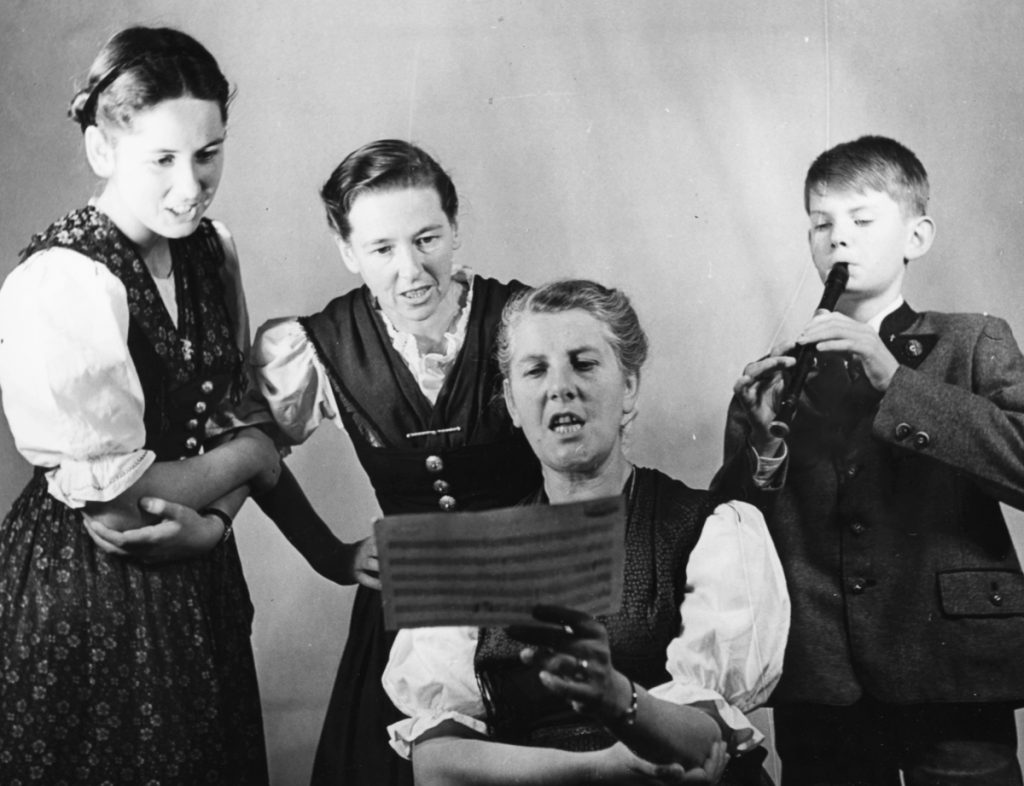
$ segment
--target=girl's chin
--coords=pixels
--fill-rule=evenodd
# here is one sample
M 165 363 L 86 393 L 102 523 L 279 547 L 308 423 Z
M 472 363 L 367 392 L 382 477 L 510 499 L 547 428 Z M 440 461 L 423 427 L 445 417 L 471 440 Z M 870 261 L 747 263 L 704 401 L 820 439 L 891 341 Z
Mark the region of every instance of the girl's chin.
M 154 233 L 169 239 L 179 239 L 190 236 L 199 226 L 201 215 L 187 221 L 181 220 L 162 220 L 157 225 L 150 228 Z

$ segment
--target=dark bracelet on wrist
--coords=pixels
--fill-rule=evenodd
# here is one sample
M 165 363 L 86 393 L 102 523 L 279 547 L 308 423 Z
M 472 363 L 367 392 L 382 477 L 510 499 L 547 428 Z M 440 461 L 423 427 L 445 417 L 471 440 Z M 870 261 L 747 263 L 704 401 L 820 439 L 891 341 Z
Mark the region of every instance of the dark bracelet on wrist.
M 231 517 L 223 511 L 214 507 L 209 507 L 196 511 L 202 516 L 213 516 L 221 520 L 224 526 L 224 530 L 218 545 L 224 544 L 231 538 L 233 530 L 233 522 Z

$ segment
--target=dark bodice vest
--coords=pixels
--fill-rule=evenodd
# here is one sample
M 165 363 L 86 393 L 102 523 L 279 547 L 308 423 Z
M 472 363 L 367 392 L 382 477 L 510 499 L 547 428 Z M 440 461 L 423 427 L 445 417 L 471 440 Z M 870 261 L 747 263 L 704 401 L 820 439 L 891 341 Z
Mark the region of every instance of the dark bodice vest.
M 105 215 L 91 206 L 73 211 L 36 236 L 21 254 L 22 261 L 38 251 L 53 247 L 68 248 L 105 265 L 125 286 L 130 319 L 127 345 L 142 386 L 145 403 L 146 448 L 155 451 L 158 460 L 170 460 L 196 455 L 202 449 L 206 421 L 226 395 L 237 400 L 245 386 L 243 359 L 232 331 L 220 270 L 224 262 L 223 246 L 211 222 L 205 218 L 190 237 L 170 241 L 178 307 L 176 328 L 136 247 Z
M 465 340 L 434 406 L 423 394 L 414 377 L 395 348 L 365 286 L 332 301 L 321 313 L 299 320 L 329 373 L 343 422 L 385 515 L 431 510 L 477 510 L 514 504 L 535 488 L 540 479 L 536 461 L 522 434 L 512 426 L 500 394 L 500 376 L 493 353 L 502 308 L 512 293 L 523 286 L 516 281 L 508 285 L 476 275 L 472 305 Z
M 685 593 L 687 561 L 714 506 L 706 491 L 694 490 L 655 469 L 638 468 L 628 491 L 623 600 L 619 612 L 599 618 L 608 631 L 613 663 L 617 669 L 647 689 L 670 679 L 665 667 L 667 645 L 681 632 L 680 606 Z M 576 750 L 597 750 L 613 744 L 614 738 L 602 727 L 573 712 L 564 701 L 545 690 L 539 682 L 536 667 L 524 666 L 518 658 L 523 645 L 509 638 L 502 628 L 481 629 L 474 663 L 488 710 L 488 725 L 499 740 L 511 743 Z M 531 501 L 537 504 L 547 503 L 541 494 Z

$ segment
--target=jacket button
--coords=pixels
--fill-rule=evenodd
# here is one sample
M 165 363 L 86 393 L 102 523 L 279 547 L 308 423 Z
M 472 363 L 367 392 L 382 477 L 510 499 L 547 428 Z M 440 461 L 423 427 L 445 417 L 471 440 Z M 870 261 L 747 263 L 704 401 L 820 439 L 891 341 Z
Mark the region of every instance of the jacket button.
M 913 339 L 907 342 L 906 349 L 908 355 L 915 358 L 919 357 L 923 352 L 923 347 L 920 341 Z
M 898 440 L 906 439 L 911 434 L 913 430 L 911 426 L 905 422 L 897 425 L 895 431 L 895 435 Z
M 857 535 L 861 535 L 866 531 L 866 527 L 863 523 L 859 521 L 855 521 L 850 525 L 850 529 L 853 534 Z
M 854 594 L 862 594 L 866 587 L 866 581 L 862 578 L 856 578 L 851 580 L 849 585 L 850 591 Z
M 995 606 L 1001 606 L 1003 602 L 1003 596 L 999 593 L 992 593 L 990 596 L 991 603 Z
M 187 450 L 192 451 L 196 450 L 198 446 L 198 440 L 194 437 L 188 437 L 185 441 L 185 446 Z
M 433 486 L 434 491 L 441 495 L 446 494 L 450 489 L 450 484 L 446 481 L 442 479 L 438 479 L 434 481 Z
M 200 389 L 204 394 L 209 395 L 213 391 L 214 387 L 213 382 L 209 380 L 205 380 L 200 384 Z
M 190 419 L 186 424 L 186 428 L 191 431 L 198 429 L 199 425 L 199 421 L 196 419 Z
M 845 471 L 845 475 L 850 479 L 855 478 L 860 471 L 860 466 L 858 465 L 852 464 L 847 467 Z
M 913 440 L 913 444 L 915 448 L 920 449 L 926 448 L 930 443 L 930 437 L 926 432 L 920 431 L 915 434 Z
M 206 402 L 202 401 L 197 401 L 194 406 L 194 412 L 198 414 L 202 414 L 206 412 L 207 406 Z
M 454 497 L 448 495 L 440 496 L 439 503 L 439 507 L 444 511 L 452 511 L 456 506 L 456 501 Z
M 425 466 L 428 472 L 436 474 L 442 471 L 444 467 L 443 459 L 436 455 L 429 455 L 425 461 Z

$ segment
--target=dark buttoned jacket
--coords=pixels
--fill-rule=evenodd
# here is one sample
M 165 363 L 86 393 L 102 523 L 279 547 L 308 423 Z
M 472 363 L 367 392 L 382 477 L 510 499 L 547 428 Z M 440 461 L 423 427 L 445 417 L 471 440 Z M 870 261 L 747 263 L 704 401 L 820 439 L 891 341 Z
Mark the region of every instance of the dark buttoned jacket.
M 883 321 L 879 335 L 901 364 L 884 395 L 874 390 L 856 369 L 824 368 L 809 381 L 787 440 L 788 460 L 767 489 L 753 484 L 755 459 L 747 441 L 748 424 L 736 401 L 731 404 L 726 435 L 726 461 L 711 485 L 716 494 L 748 500 L 763 510 L 783 563 L 792 600 L 792 627 L 781 681 L 771 700 L 774 704 L 796 702 L 845 705 L 866 694 L 893 703 L 1024 701 L 1024 579 L 999 503 L 1024 508 L 1024 359 L 1005 321 L 984 315 L 914 312 L 905 304 Z

